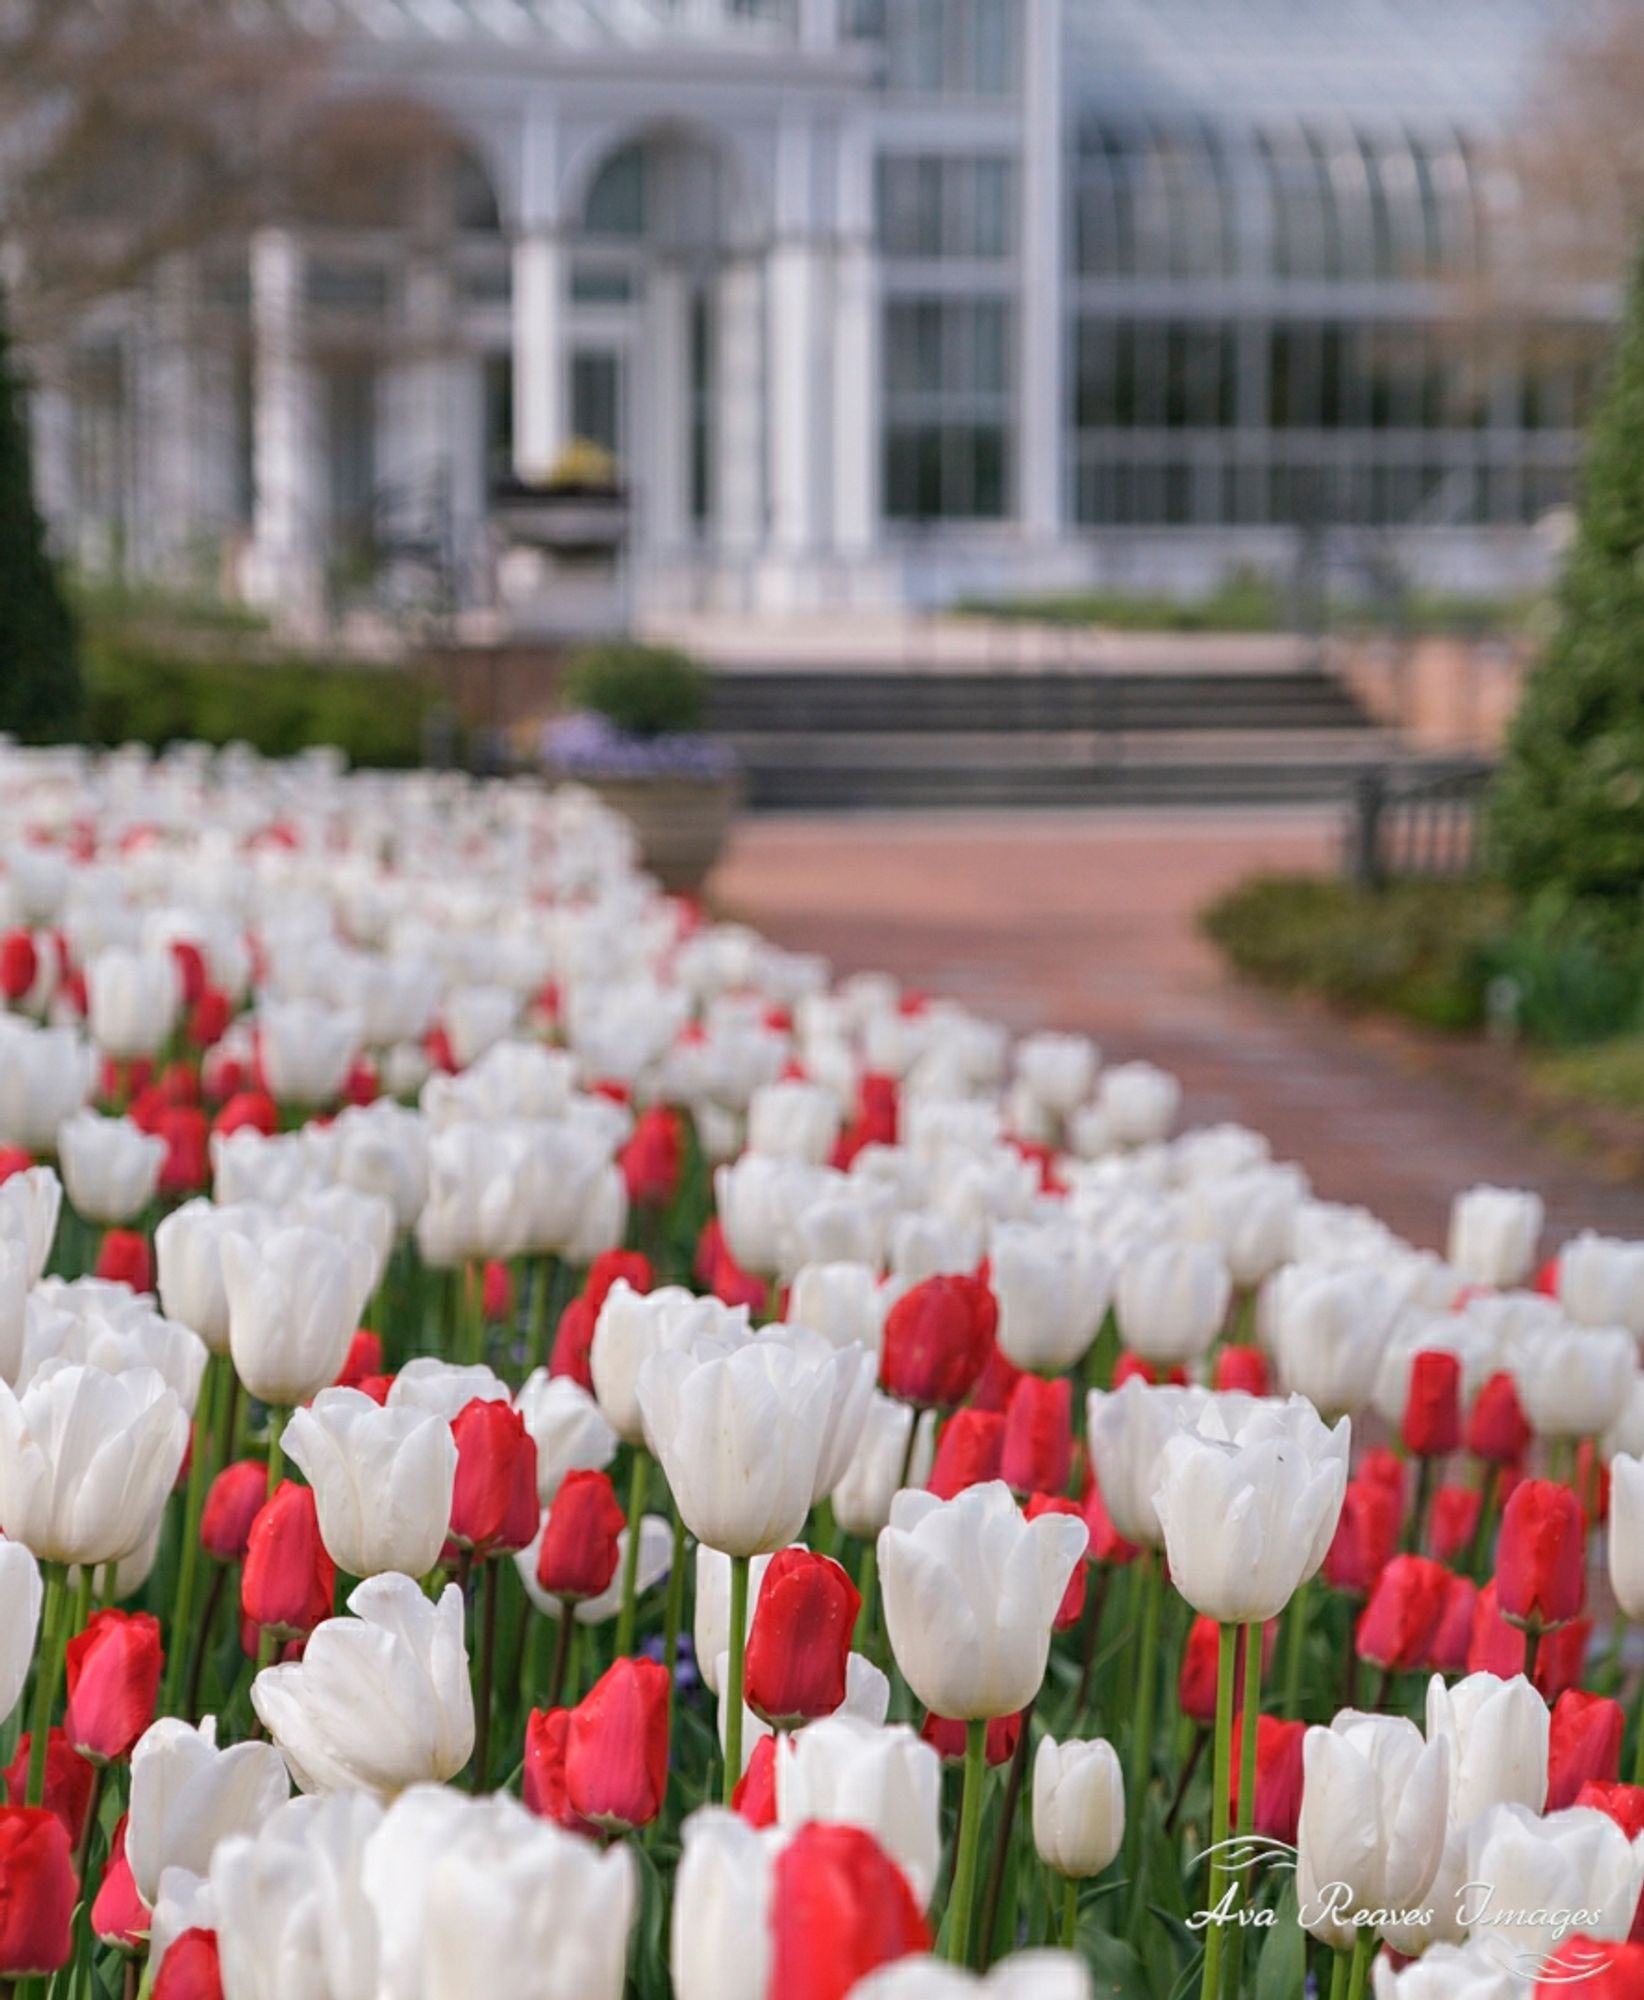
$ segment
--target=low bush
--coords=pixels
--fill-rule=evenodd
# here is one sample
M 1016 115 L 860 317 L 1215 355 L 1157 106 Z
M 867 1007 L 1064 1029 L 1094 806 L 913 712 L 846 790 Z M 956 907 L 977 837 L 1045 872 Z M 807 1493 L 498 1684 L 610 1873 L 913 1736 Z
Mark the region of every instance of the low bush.
M 1539 1058 L 1533 1066 L 1538 1081 L 1561 1097 L 1627 1112 L 1644 1113 L 1644 1034 L 1610 1039 L 1581 1049 L 1564 1051 Z
M 218 745 L 240 739 L 269 756 L 283 756 L 319 744 L 335 744 L 358 766 L 403 767 L 420 763 L 430 696 L 416 676 L 394 670 L 316 664 L 291 660 L 255 661 L 227 652 L 184 653 L 134 632 L 102 630 L 88 633 L 83 655 L 86 738 L 97 744 L 144 743 L 159 749 L 176 740 L 197 739 Z
M 566 679 L 564 699 L 570 709 L 603 717 L 619 730 L 640 738 L 690 733 L 699 728 L 706 710 L 709 677 L 682 651 L 620 640 L 588 647 L 575 658 Z

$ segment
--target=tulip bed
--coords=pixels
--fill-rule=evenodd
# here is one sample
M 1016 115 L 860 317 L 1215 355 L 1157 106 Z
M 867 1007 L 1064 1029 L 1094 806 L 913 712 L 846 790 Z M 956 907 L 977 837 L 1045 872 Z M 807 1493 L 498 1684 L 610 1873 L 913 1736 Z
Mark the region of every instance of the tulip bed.
M 1180 1130 L 1174 1079 L 1059 1033 L 1010 1038 L 958 1006 L 782 950 L 662 893 L 637 870 L 629 832 L 586 794 L 181 747 L 164 755 L 0 752 L 0 1994 L 249 2000 L 955 2000 L 1173 2000 L 1644 1995 L 1644 1746 L 1628 1620 L 1644 1618 L 1644 1245 L 1578 1236 L 1543 1265 L 1535 1194 L 1480 1187 L 1457 1195 L 1444 1256 L 1410 1247 L 1365 1211 L 1324 1203 L 1248 1129 Z

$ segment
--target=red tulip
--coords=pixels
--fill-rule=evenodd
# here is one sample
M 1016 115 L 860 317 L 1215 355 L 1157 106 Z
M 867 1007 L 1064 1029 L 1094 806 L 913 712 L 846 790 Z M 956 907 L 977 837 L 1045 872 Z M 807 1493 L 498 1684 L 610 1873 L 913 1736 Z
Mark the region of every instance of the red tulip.
M 1382 1487 L 1391 1493 L 1399 1503 L 1402 1515 L 1403 1501 L 1407 1482 L 1405 1461 L 1387 1446 L 1375 1446 L 1366 1452 L 1358 1467 L 1357 1477 L 1364 1482 Z
M 244 1559 L 253 1522 L 265 1503 L 267 1488 L 267 1467 L 259 1460 L 242 1460 L 226 1466 L 217 1476 L 208 1492 L 201 1518 L 201 1544 L 206 1553 L 219 1562 L 232 1563 Z
M 149 1241 L 140 1231 L 110 1228 L 103 1234 L 94 1267 L 94 1275 L 100 1279 L 129 1285 L 135 1292 L 150 1292 L 153 1288 L 153 1262 Z
M 1500 1613 L 1510 1622 L 1536 1632 L 1574 1620 L 1581 1610 L 1585 1594 L 1586 1519 L 1572 1490 L 1550 1480 L 1530 1479 L 1517 1486 L 1504 1509 L 1496 1561 L 1496 1579 Z
M 1417 1554 L 1396 1555 L 1385 1567 L 1357 1624 L 1355 1644 L 1359 1657 L 1389 1671 L 1412 1672 L 1424 1665 L 1448 1600 L 1449 1572 L 1439 1563 Z
M 360 1328 L 354 1333 L 345 1359 L 334 1386 L 358 1388 L 366 1381 L 382 1374 L 384 1362 L 383 1342 L 380 1335 L 368 1329 Z
M 1215 1724 L 1219 1657 L 1219 1628 L 1215 1620 L 1200 1614 L 1192 1620 L 1184 1647 L 1178 1678 L 1178 1703 L 1184 1715 L 1207 1726 Z M 1277 1645 L 1278 1621 L 1273 1620 L 1264 1627 L 1262 1651 L 1263 1675 L 1270 1669 Z M 1235 1664 L 1235 1713 L 1242 1713 L 1244 1677 L 1244 1651 L 1242 1643 L 1237 1649 Z
M 1214 1388 L 1220 1392 L 1242 1392 L 1258 1398 L 1269 1396 L 1271 1388 L 1267 1357 L 1259 1347 L 1231 1344 L 1221 1348 L 1215 1357 Z
M 156 1134 L 166 1142 L 167 1152 L 160 1171 L 158 1186 L 162 1195 L 177 1196 L 193 1193 L 204 1188 L 210 1178 L 209 1129 L 204 1110 L 193 1104 L 167 1104 L 158 1121 Z
M 1545 1811 L 1552 1812 L 1573 1804 L 1582 1787 L 1590 1781 L 1613 1783 L 1618 1776 L 1625 1724 L 1624 1711 L 1615 1700 L 1571 1688 L 1559 1695 L 1553 1707 L 1550 1726 L 1548 1790 Z
M 214 1132 L 227 1136 L 241 1129 L 253 1129 L 271 1137 L 278 1131 L 279 1113 L 272 1097 L 265 1091 L 258 1089 L 238 1091 L 227 1100 L 214 1118 L 212 1128 Z
M 775 1765 L 778 1739 L 775 1733 L 761 1736 L 755 1745 L 746 1769 L 734 1788 L 731 1808 L 757 1829 L 774 1824 L 776 1819 Z
M 1445 1604 L 1431 1644 L 1426 1664 L 1431 1671 L 1447 1674 L 1461 1674 L 1466 1668 L 1478 1589 L 1468 1577 L 1452 1574 L 1448 1578 Z
M 774 1553 L 764 1573 L 747 1640 L 744 1702 L 773 1727 L 788 1727 L 835 1712 L 844 1702 L 851 1645 L 862 1597 L 841 1565 L 824 1556 L 795 1547 Z
M 881 1382 L 888 1393 L 921 1408 L 954 1408 L 970 1392 L 987 1359 L 997 1313 L 990 1293 L 970 1278 L 938 1275 L 913 1285 L 891 1308 L 886 1317 L 881 1358 Z
M 1119 1355 L 1115 1365 L 1112 1381 L 1114 1391 L 1121 1389 L 1127 1381 L 1134 1379 L 1150 1386 L 1164 1385 L 1187 1386 L 1186 1368 L 1153 1363 L 1139 1354 L 1126 1350 Z
M 547 1711 L 533 1710 L 527 1718 L 522 1785 L 522 1801 L 533 1812 L 573 1832 L 592 1834 L 598 1831 L 572 1809 L 566 1790 L 565 1757 L 571 1710 L 562 1707 Z
M 1503 1679 L 1527 1672 L 1543 1698 L 1551 1702 L 1580 1680 L 1592 1631 L 1592 1620 L 1579 1618 L 1561 1627 L 1543 1633 L 1536 1649 L 1533 1673 L 1527 1665 L 1529 1650 L 1524 1630 L 1506 1621 L 1499 1611 L 1497 1583 L 1491 1582 L 1479 1591 L 1475 1602 L 1472 1632 L 1466 1662 L 1467 1672 L 1488 1671 Z
M 141 1950 L 149 1932 L 151 1913 L 138 1894 L 125 1852 L 127 1817 L 123 1815 L 116 1824 L 102 1881 L 91 1910 L 92 1930 L 99 1940 L 130 1954 Z
M 786 2000 L 842 2000 L 871 1970 L 903 1957 L 930 1949 L 930 1934 L 906 1876 L 869 1834 L 854 1826 L 812 1823 L 800 1828 L 775 1861 L 770 1920 L 774 1946 L 768 1990 Z
M 185 1030 L 187 1040 L 195 1047 L 201 1049 L 209 1048 L 221 1040 L 232 1018 L 232 1007 L 227 995 L 217 988 L 206 988 L 188 1014 Z
M 1414 1356 L 1400 1436 L 1409 1452 L 1419 1457 L 1441 1457 L 1458 1449 L 1461 1442 L 1460 1385 L 1460 1358 L 1445 1350 L 1424 1350 Z
M 39 969 L 38 952 L 33 938 L 27 929 L 13 929 L 0 938 L 0 997 L 13 1004 L 27 995 L 35 983 Z
M 625 1831 L 648 1823 L 659 1814 L 667 1791 L 670 1676 L 662 1663 L 645 1658 L 618 1658 L 570 1713 L 565 1740 L 565 1783 L 568 1802 L 574 1813 L 607 1831 Z
M 7 1145 L 0 1147 L 0 1186 L 17 1174 L 25 1172 L 34 1164 L 33 1157 L 25 1148 Z
M 1495 1465 L 1513 1465 L 1524 1455 L 1533 1434 L 1524 1413 L 1512 1374 L 1504 1370 L 1493 1374 L 1480 1389 L 1468 1418 L 1465 1441 L 1467 1450 L 1475 1457 Z
M 223 1988 L 216 1935 L 214 1931 L 196 1927 L 184 1932 L 171 1944 L 161 1964 L 160 1972 L 151 1989 L 152 2000 L 223 2000 Z
M 283 1481 L 252 1523 L 241 1580 L 241 1608 L 250 1624 L 284 1639 L 305 1637 L 333 1612 L 337 1569 L 321 1538 L 313 1489 L 291 1481 Z
M 95 1776 L 93 1766 L 76 1752 L 63 1729 L 55 1726 L 48 1731 L 43 1806 L 59 1820 L 73 1848 L 77 1850 L 88 1818 Z M 4 1773 L 7 1799 L 13 1807 L 22 1807 L 26 1801 L 31 1744 L 29 1732 L 20 1737 L 14 1760 Z
M 490 1259 L 485 1263 L 482 1276 L 481 1299 L 483 1317 L 489 1324 L 509 1320 L 513 1312 L 514 1296 L 513 1275 L 507 1263 L 498 1259 Z
M 1482 1494 L 1475 1488 L 1444 1484 L 1434 1494 L 1427 1526 L 1427 1536 L 1432 1555 L 1441 1562 L 1451 1562 L 1471 1546 L 1481 1510 Z
M 1563 1939 L 1541 1963 L 1533 2000 L 1567 2000 L 1567 1996 L 1578 1993 L 1582 2000 L 1636 2000 L 1644 1990 L 1644 1945 L 1628 1942 L 1599 1942 L 1578 1934 Z
M 1351 1596 L 1369 1598 L 1381 1573 L 1396 1552 L 1402 1515 L 1402 1493 L 1391 1490 L 1385 1482 L 1361 1477 L 1348 1481 L 1336 1530 L 1325 1558 L 1324 1574 L 1330 1586 Z
M 1295 1842 L 1303 1792 L 1303 1743 L 1308 1725 L 1303 1721 L 1287 1721 L 1264 1713 L 1258 1719 L 1256 1749 L 1257 1771 L 1253 1824 L 1255 1833 L 1291 1846 Z M 1232 1735 L 1232 1812 L 1235 1825 L 1238 1821 L 1243 1715 L 1236 1712 Z
M 0 1808 L 0 1977 L 9 1981 L 55 1972 L 67 1963 L 72 1947 L 71 1925 L 79 1893 L 69 1837 L 57 1815 L 48 1810 L 14 1805 Z
M 626 1525 L 626 1516 L 606 1472 L 579 1468 L 567 1474 L 549 1509 L 538 1550 L 537 1579 L 543 1589 L 564 1602 L 576 1602 L 601 1595 L 610 1585 L 620 1561 L 619 1539 Z
M 632 1134 L 618 1157 L 631 1204 L 654 1210 L 666 1208 L 678 1190 L 683 1162 L 683 1149 L 679 1113 L 669 1105 L 655 1105 L 640 1114 Z
M 1071 1428 L 1072 1382 L 1067 1376 L 1049 1380 L 1025 1373 L 1013 1388 L 1006 1409 L 1000 1451 L 999 1476 L 1019 1493 L 1061 1493 L 1067 1488 L 1071 1464 L 1072 1436 Z
M 965 1758 L 967 1746 L 967 1726 L 964 1721 L 942 1717 L 927 1711 L 919 1732 L 922 1739 L 936 1749 L 945 1761 L 958 1763 Z M 989 1719 L 986 1733 L 986 1763 L 992 1767 L 1008 1763 L 1014 1754 L 1021 1734 L 1023 1714 L 1018 1712 Z
M 651 1260 L 641 1252 L 617 1248 L 600 1252 L 588 1267 L 583 1293 L 596 1316 L 618 1279 L 625 1280 L 634 1291 L 644 1294 L 654 1288 L 655 1278 Z
M 179 974 L 182 1003 L 186 1008 L 195 1004 L 207 987 L 207 971 L 204 958 L 198 945 L 191 940 L 178 938 L 172 941 L 169 951 Z
M 1003 1414 L 966 1408 L 955 1411 L 941 1427 L 927 1487 L 945 1501 L 966 1488 L 998 1477 L 1005 1422 Z
M 1103 1500 L 1094 1468 L 1087 1472 L 1082 1511 L 1090 1537 L 1087 1553 L 1090 1560 L 1115 1565 L 1128 1564 L 1138 1556 L 1140 1550 L 1117 1532 Z
M 1086 1560 L 1076 1563 L 1053 1623 L 1053 1630 L 1068 1631 L 1079 1622 L 1084 1610 L 1087 1594 L 1087 1565 L 1091 1552 L 1087 1541 Z M 1078 1503 L 1062 1494 L 1037 1493 L 1029 1497 L 1024 1509 L 1025 1518 L 1032 1520 L 1045 1513 L 1060 1513 L 1084 1522 L 1084 1513 Z
M 597 1311 L 585 1295 L 571 1299 L 562 1311 L 551 1349 L 549 1364 L 549 1375 L 569 1377 L 591 1394 L 592 1388 L 590 1353 L 597 1320 Z
M 1603 1812 L 1620 1826 L 1630 1842 L 1635 1841 L 1644 1831 L 1644 1786 L 1588 1778 L 1581 1786 L 1574 1800 L 1575 1805 Z
M 519 1413 L 506 1402 L 474 1399 L 459 1413 L 452 1426 L 458 1454 L 450 1528 L 452 1538 L 482 1558 L 527 1547 L 535 1537 L 539 1523 L 536 1444 Z
M 83 1756 L 98 1764 L 125 1758 L 153 1719 L 163 1662 L 160 1624 L 152 1615 L 109 1609 L 95 1612 L 85 1630 L 69 1641 L 66 1651 L 67 1706 L 64 1726 L 69 1742 Z

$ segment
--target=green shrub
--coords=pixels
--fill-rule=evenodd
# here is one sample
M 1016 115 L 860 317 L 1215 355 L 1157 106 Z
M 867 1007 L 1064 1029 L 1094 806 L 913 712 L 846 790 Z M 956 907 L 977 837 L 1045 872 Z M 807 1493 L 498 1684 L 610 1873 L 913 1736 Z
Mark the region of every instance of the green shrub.
M 1561 1096 L 1628 1112 L 1644 1112 L 1644 1034 L 1608 1040 L 1586 1048 L 1540 1058 L 1532 1067 L 1535 1078 Z
M 1594 1042 L 1644 1024 L 1644 933 L 1615 922 L 1612 913 L 1591 903 L 1572 902 L 1549 890 L 1521 910 L 1490 953 L 1491 971 L 1513 982 L 1517 1024 L 1530 1039 L 1553 1047 Z
M 318 744 L 335 744 L 358 766 L 404 767 L 420 762 L 429 693 L 415 676 L 390 670 L 321 666 L 299 661 L 260 662 L 232 657 L 187 658 L 137 634 L 104 631 L 91 634 L 86 644 L 86 735 L 91 742 L 111 745 L 135 740 L 159 749 L 174 741 L 196 739 L 217 745 L 242 739 L 269 756 L 286 756 Z
M 1510 887 L 1523 904 L 1551 894 L 1563 905 L 1591 905 L 1635 926 L 1644 915 L 1644 267 L 1641 262 L 1608 387 L 1590 433 L 1575 537 L 1562 580 L 1558 629 L 1528 679 L 1492 801 L 1492 847 Z
M 572 709 L 602 716 L 619 729 L 636 736 L 649 737 L 690 732 L 700 726 L 707 707 L 708 678 L 704 670 L 683 653 L 673 649 L 628 642 L 612 642 L 587 648 L 574 660 L 565 685 L 565 700 Z
M 1333 878 L 1262 875 L 1236 886 L 1202 913 L 1201 926 L 1241 973 L 1278 990 L 1312 993 L 1346 1009 L 1391 1011 L 1434 1027 L 1460 1029 L 1477 1026 L 1484 1017 L 1492 951 L 1500 938 L 1506 915 L 1502 899 L 1476 883 L 1410 882 L 1369 893 Z
M 50 740 L 73 734 L 79 715 L 81 694 L 74 625 L 46 546 L 44 528 L 35 503 L 28 433 L 21 389 L 11 366 L 4 322 L 0 317 L 0 728 L 28 740 Z

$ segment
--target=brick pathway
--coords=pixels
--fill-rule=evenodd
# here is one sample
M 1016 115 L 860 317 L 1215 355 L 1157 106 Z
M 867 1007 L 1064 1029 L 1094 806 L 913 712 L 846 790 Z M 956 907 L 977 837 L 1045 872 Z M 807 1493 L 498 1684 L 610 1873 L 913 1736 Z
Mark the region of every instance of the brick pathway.
M 1193 928 L 1193 913 L 1222 887 L 1255 869 L 1333 867 L 1340 830 L 1335 814 L 1134 814 L 749 819 L 713 880 L 715 905 L 788 945 L 824 951 L 842 971 L 878 967 L 957 998 L 1019 1031 L 1042 1024 L 1091 1032 L 1113 1060 L 1146 1054 L 1182 1076 L 1192 1120 L 1235 1118 L 1266 1131 L 1279 1154 L 1304 1163 L 1322 1197 L 1363 1202 L 1416 1242 L 1439 1245 L 1451 1191 L 1482 1179 L 1540 1188 L 1548 1201 L 1552 1242 L 1583 1225 L 1644 1238 L 1644 1189 L 1618 1185 L 1537 1141 L 1512 1117 L 1422 1069 L 1396 1041 L 1354 1031 L 1231 982 Z

